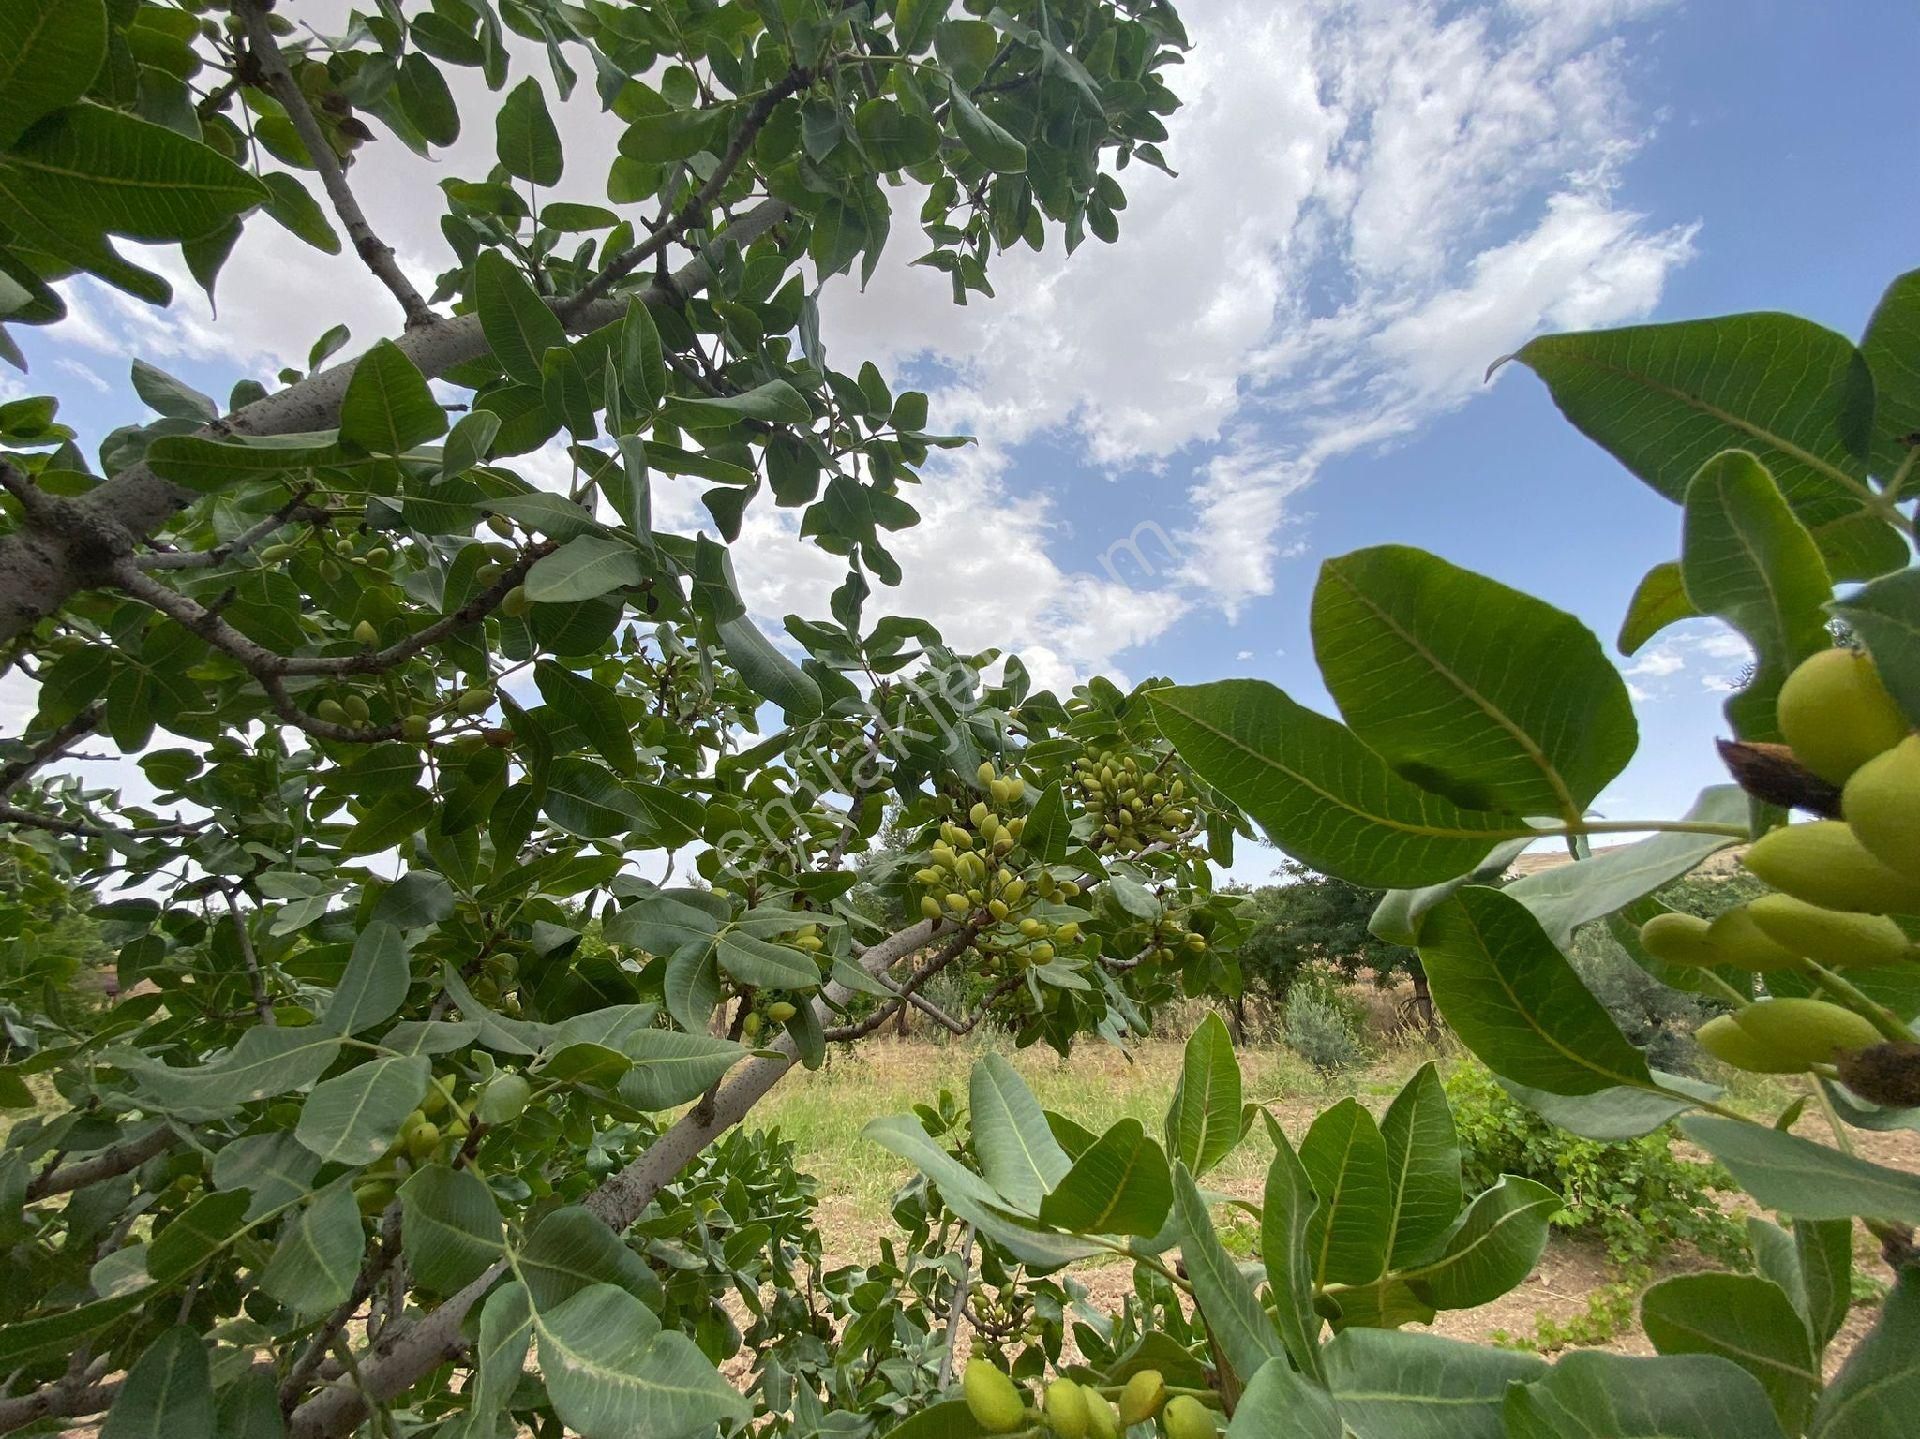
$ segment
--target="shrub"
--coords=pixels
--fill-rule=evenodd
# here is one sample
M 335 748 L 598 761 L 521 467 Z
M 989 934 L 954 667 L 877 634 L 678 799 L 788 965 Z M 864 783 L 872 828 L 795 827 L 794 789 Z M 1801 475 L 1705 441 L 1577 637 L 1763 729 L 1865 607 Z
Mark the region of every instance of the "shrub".
M 1320 1072 L 1329 1074 L 1364 1063 L 1369 1056 L 1351 1006 L 1328 984 L 1305 979 L 1296 983 L 1286 1002 L 1282 1031 L 1285 1043 Z
M 1646 1264 L 1675 1243 L 1686 1243 L 1722 1261 L 1744 1267 L 1748 1252 L 1743 1230 L 1717 1206 L 1715 1192 L 1732 1190 L 1732 1181 L 1717 1164 L 1686 1159 L 1674 1153 L 1666 1129 L 1623 1142 L 1585 1139 L 1555 1127 L 1513 1099 L 1482 1065 L 1461 1063 L 1445 1080 L 1462 1149 L 1463 1169 L 1469 1188 L 1488 1186 L 1504 1173 L 1533 1179 L 1562 1193 L 1565 1205 L 1553 1221 L 1566 1231 L 1590 1233 L 1602 1241 L 1610 1258 L 1623 1265 Z

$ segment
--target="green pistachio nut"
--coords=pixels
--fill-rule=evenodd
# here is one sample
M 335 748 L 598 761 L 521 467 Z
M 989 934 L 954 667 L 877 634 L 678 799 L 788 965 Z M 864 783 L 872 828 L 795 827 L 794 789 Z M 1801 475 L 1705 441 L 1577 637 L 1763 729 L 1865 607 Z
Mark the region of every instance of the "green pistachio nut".
M 1820 907 L 1847 912 L 1920 914 L 1920 879 L 1905 876 L 1885 865 L 1862 845 L 1849 825 L 1838 820 L 1783 825 L 1756 840 L 1741 859 L 1746 868 L 1773 888 Z
M 1780 731 L 1802 764 L 1829 783 L 1842 784 L 1864 763 L 1900 742 L 1911 728 L 1883 684 L 1872 661 L 1864 652 L 1848 648 L 1833 648 L 1817 653 L 1800 664 L 1781 686 L 1776 704 Z

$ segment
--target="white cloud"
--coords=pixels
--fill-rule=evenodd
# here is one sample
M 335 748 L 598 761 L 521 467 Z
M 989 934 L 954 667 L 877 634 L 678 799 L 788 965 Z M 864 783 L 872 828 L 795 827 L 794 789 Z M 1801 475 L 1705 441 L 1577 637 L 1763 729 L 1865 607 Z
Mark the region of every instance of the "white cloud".
M 1680 698 L 1700 689 L 1723 693 L 1737 688 L 1741 672 L 1752 660 L 1752 649 L 1739 634 L 1716 620 L 1685 621 L 1663 632 L 1656 643 L 1640 652 L 1621 672 L 1627 677 L 1630 695 L 1636 704 Z

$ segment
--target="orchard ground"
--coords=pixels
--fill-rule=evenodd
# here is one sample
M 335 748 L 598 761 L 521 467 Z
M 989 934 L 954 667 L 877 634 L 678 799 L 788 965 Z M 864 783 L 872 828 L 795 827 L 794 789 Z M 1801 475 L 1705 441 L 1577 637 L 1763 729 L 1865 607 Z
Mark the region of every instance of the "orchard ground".
M 892 1197 L 913 1171 L 860 1133 L 872 1118 L 905 1113 L 947 1088 L 964 1103 L 970 1065 L 990 1046 L 1005 1053 L 1045 1106 L 1098 1133 L 1129 1116 L 1157 1134 L 1179 1075 L 1183 1045 L 1172 1039 L 1151 1039 L 1125 1054 L 1109 1046 L 1085 1045 L 1066 1061 L 1047 1049 L 1014 1050 L 1007 1039 L 990 1037 L 964 1041 L 874 1039 L 854 1051 L 834 1052 L 820 1072 L 791 1074 L 752 1114 L 755 1127 L 778 1130 L 798 1144 L 799 1167 L 821 1183 L 818 1216 L 828 1268 L 875 1258 L 881 1238 L 901 1233 L 888 1213 Z M 1318 1112 L 1351 1094 L 1378 1116 L 1417 1066 L 1432 1058 L 1443 1068 L 1473 1061 L 1443 1038 L 1435 1044 L 1411 1038 L 1377 1041 L 1377 1057 L 1367 1066 L 1324 1077 L 1278 1042 L 1251 1044 L 1238 1051 L 1246 1098 L 1270 1111 L 1297 1145 Z M 1521 1343 L 1583 1323 L 1596 1297 L 1624 1277 L 1597 1240 L 1556 1231 L 1530 1280 L 1489 1306 L 1440 1314 L 1431 1331 L 1459 1339 Z M 1208 1186 L 1258 1203 L 1272 1148 L 1258 1127 L 1208 1178 Z M 1797 1080 L 1735 1076 L 1731 1096 L 1736 1108 L 1770 1119 L 1799 1093 Z M 1071 1268 L 1098 1308 L 1117 1308 L 1131 1288 L 1130 1268 L 1118 1259 L 1089 1260 Z M 1920 1134 L 1854 1131 L 1856 1151 L 1874 1162 L 1920 1173 Z M 1639 1287 L 1671 1275 L 1724 1267 L 1680 1243 L 1666 1247 Z M 1874 1307 L 1857 1305 L 1826 1357 L 1831 1375 L 1870 1325 Z M 1856 1225 L 1856 1265 L 1876 1291 L 1892 1277 L 1874 1242 Z M 1632 1319 L 1596 1347 L 1631 1355 L 1655 1352 Z M 1825 1138 L 1824 1122 L 1812 1105 L 1794 1127 L 1811 1138 Z M 1753 1210 L 1744 1194 L 1721 1194 L 1721 1204 L 1731 1213 Z M 1706 1157 L 1675 1139 L 1690 1158 Z M 1240 1237 L 1251 1254 L 1251 1230 Z

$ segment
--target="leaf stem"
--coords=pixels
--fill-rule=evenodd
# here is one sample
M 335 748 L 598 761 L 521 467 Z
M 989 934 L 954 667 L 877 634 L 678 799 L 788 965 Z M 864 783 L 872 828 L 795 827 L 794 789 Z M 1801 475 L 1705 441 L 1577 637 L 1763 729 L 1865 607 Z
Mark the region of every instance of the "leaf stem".
M 1543 837 L 1649 832 L 1682 833 L 1722 836 L 1737 839 L 1750 838 L 1750 829 L 1744 825 L 1706 821 L 1678 820 L 1638 820 L 1584 821 L 1576 824 L 1540 832 Z
M 1844 977 L 1810 959 L 1805 959 L 1805 967 L 1816 983 L 1832 997 L 1869 1019 L 1886 1038 L 1897 1043 L 1911 1043 L 1914 1034 L 1891 1010 L 1866 994 Z

